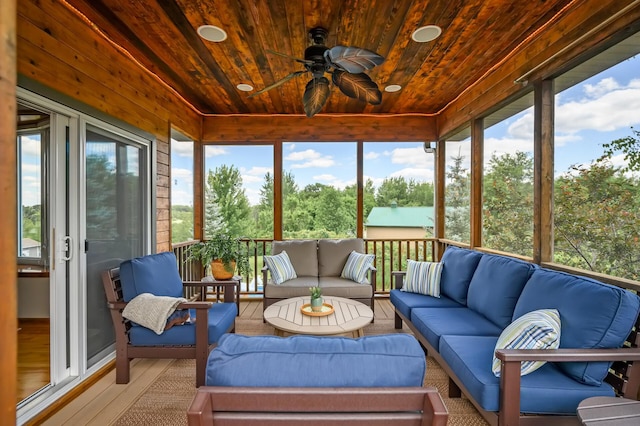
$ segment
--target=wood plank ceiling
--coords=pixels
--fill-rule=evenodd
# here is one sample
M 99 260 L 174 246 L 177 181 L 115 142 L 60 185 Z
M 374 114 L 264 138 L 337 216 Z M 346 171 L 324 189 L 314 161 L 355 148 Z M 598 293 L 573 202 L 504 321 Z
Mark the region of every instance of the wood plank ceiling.
M 403 86 L 401 91 L 394 93 L 383 92 L 381 104 L 375 106 L 347 97 L 334 87 L 322 112 L 350 114 L 373 113 L 437 113 L 462 92 L 488 72 L 526 38 L 533 35 L 571 1 L 567 0 L 348 0 L 243 0 L 232 1 L 212 0 L 66 0 L 110 39 L 130 53 L 138 62 L 160 78 L 203 114 L 303 114 L 302 95 L 310 74 L 299 76 L 265 93 L 251 98 L 236 88 L 239 83 L 249 84 L 258 90 L 275 82 L 294 71 L 303 70 L 303 65 L 291 59 L 268 53 L 270 49 L 298 58 L 304 57 L 304 49 L 311 44 L 308 33 L 311 28 L 321 26 L 328 30 L 327 46 L 343 45 L 359 47 L 374 51 L 385 57 L 385 62 L 367 73 L 381 89 L 390 84 Z M 207 42 L 198 36 L 196 28 L 205 24 L 215 25 L 227 31 L 228 38 L 220 43 Z M 442 28 L 442 35 L 432 42 L 418 43 L 411 39 L 412 32 L 422 25 L 436 25 Z

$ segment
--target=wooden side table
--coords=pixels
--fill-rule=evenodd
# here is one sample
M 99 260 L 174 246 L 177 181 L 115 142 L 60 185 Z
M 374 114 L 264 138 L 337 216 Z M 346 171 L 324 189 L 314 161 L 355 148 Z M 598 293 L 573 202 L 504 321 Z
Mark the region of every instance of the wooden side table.
M 206 284 L 201 288 L 200 297 L 200 301 L 206 301 L 207 287 L 211 286 L 215 289 L 217 301 L 220 301 L 221 287 L 223 294 L 223 300 L 229 300 L 229 298 L 233 296 L 237 306 L 238 317 L 240 313 L 240 298 L 241 284 L 242 276 L 235 276 L 227 280 L 217 280 L 211 276 L 207 276 L 202 278 L 201 282 Z M 234 284 L 234 286 L 226 285 L 221 284 Z M 232 291 L 236 294 L 231 294 Z
M 578 405 L 577 414 L 583 425 L 606 426 L 640 425 L 640 401 L 617 397 L 592 397 L 584 400 Z

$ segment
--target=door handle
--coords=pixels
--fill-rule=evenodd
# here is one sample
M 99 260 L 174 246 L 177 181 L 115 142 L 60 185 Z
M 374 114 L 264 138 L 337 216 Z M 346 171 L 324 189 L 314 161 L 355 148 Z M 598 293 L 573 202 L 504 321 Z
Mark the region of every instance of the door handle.
M 66 236 L 62 238 L 63 246 L 63 254 L 61 259 L 64 261 L 70 261 L 73 255 L 73 250 L 72 239 L 70 236 Z

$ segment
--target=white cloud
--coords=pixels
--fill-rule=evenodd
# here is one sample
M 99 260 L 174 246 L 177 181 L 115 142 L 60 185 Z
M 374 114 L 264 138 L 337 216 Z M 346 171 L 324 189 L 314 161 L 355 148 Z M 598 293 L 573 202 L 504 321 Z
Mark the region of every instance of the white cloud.
M 434 182 L 434 172 L 433 168 L 425 168 L 407 167 L 394 172 L 389 175 L 389 177 L 402 177 L 407 180 L 413 179 L 418 182 Z
M 182 168 L 176 168 L 171 169 L 172 186 L 171 189 L 171 203 L 174 205 L 193 205 L 193 174 L 191 170 Z
M 172 156 L 175 155 L 182 157 L 193 158 L 193 142 L 179 142 L 173 139 L 171 141 L 171 152 Z
M 399 164 L 416 166 L 421 167 L 427 167 L 433 164 L 433 154 L 426 153 L 421 145 L 420 147 L 406 148 L 396 148 L 391 153 L 391 162 L 394 164 Z
M 39 139 L 35 139 L 29 136 L 22 136 L 21 139 L 22 156 L 34 156 L 38 158 L 40 157 L 41 149 L 41 144 Z
M 209 158 L 228 154 L 228 150 L 221 146 L 215 146 L 207 145 L 209 146 L 205 146 L 205 155 L 208 159 Z
M 583 130 L 593 130 L 603 132 L 616 130 L 629 127 L 640 122 L 640 118 L 637 112 L 640 108 L 640 79 L 633 80 L 625 87 L 620 85 L 611 78 L 601 80 L 597 85 L 589 85 L 585 85 L 586 98 L 557 105 L 556 110 L 556 133 L 565 134 L 573 134 Z M 591 88 L 586 90 L 587 86 Z
M 312 149 L 306 149 L 308 150 L 293 152 L 285 157 L 285 160 L 294 161 L 300 161 L 320 158 L 322 155 L 318 152 Z
M 381 154 L 376 152 L 369 152 L 364 155 L 364 159 L 367 160 L 373 160 L 379 158 Z
M 366 185 L 367 180 L 371 180 L 375 188 L 379 188 L 382 183 L 383 183 L 384 179 L 385 178 L 379 177 L 377 177 L 365 175 L 363 177 L 363 181 Z
M 314 167 L 325 168 L 334 166 L 336 164 L 331 156 L 324 156 L 320 153 L 312 149 L 308 149 L 303 151 L 293 152 L 285 157 L 285 160 L 293 162 L 300 161 L 302 163 L 295 163 L 291 165 L 291 169 L 309 168 Z
M 607 77 L 609 78 L 605 78 L 596 84 L 584 84 L 584 91 L 587 97 L 594 98 L 598 98 L 612 91 L 620 88 L 620 86 L 616 80 L 611 77 Z

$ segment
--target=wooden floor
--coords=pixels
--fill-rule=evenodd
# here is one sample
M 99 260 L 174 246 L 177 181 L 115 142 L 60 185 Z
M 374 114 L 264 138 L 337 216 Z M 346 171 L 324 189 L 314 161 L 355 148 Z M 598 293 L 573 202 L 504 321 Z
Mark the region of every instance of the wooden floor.
M 76 424 L 101 426 L 110 424 L 119 418 L 128 408 L 132 401 L 136 400 L 147 388 L 152 383 L 162 374 L 173 360 L 159 360 L 144 359 L 132 361 L 131 376 L 131 382 L 127 385 L 115 385 L 115 369 L 109 373 L 75 399 L 47 419 L 29 423 L 29 425 L 42 425 L 53 426 L 71 424 Z M 238 322 L 246 320 L 257 320 L 262 321 L 262 300 L 247 301 L 243 300 L 240 305 L 240 315 Z M 374 320 L 379 319 L 393 320 L 393 308 L 388 299 L 376 299 Z
M 48 318 L 43 319 L 18 319 L 18 341 L 17 380 L 18 384 L 17 395 L 17 402 L 20 402 L 49 383 L 50 379 L 50 323 Z

